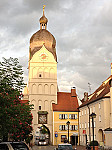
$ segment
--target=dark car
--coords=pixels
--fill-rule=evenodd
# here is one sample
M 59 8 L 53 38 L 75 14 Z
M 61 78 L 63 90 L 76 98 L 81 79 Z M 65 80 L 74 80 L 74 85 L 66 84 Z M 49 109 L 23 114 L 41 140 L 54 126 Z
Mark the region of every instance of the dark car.
M 29 150 L 28 146 L 23 142 L 1 142 L 0 145 L 0 150 Z

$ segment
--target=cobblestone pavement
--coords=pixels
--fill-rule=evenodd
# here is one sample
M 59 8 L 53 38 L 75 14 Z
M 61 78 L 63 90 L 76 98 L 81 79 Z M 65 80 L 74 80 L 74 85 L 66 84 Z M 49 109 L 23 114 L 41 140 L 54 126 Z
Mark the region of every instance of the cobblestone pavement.
M 35 146 L 37 145 L 33 146 L 32 150 L 55 150 L 53 149 L 57 146 Z M 86 150 L 85 146 L 76 146 L 76 150 Z M 75 149 L 74 145 L 73 148 Z

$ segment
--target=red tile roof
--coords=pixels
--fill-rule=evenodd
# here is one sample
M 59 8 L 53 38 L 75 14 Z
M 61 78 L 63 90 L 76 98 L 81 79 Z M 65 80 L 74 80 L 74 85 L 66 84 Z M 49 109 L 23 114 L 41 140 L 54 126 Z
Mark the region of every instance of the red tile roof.
M 62 92 L 58 92 L 57 95 L 57 104 L 52 104 L 53 108 L 53 111 L 78 111 L 78 109 L 77 109 L 79 106 L 77 96 L 73 97 L 71 97 L 71 93 Z
M 112 75 L 110 76 L 108 76 L 110 77 L 106 79 L 96 91 L 92 94 L 88 96 L 89 97 L 87 98 L 92 97 L 86 101 L 83 100 L 85 99 L 82 99 L 82 103 L 83 102 L 79 107 L 80 108 L 94 102 L 99 100 L 103 98 L 107 98 L 111 97 L 107 95 L 110 91 L 110 80 L 112 79 Z

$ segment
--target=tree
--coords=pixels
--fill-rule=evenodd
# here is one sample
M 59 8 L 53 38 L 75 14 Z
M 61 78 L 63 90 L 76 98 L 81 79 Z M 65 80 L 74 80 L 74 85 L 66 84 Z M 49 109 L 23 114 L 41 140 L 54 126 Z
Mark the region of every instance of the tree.
M 29 138 L 30 134 L 32 131 L 32 118 L 33 118 L 31 113 L 32 105 L 22 103 L 21 98 L 23 97 L 22 90 L 25 85 L 23 79 L 23 74 L 22 67 L 19 63 L 17 58 L 11 58 L 7 59 L 3 58 L 4 62 L 0 62 L 0 135 L 3 136 L 3 140 L 6 141 L 8 137 L 9 134 L 13 140 L 18 141 L 16 140 L 21 140 Z

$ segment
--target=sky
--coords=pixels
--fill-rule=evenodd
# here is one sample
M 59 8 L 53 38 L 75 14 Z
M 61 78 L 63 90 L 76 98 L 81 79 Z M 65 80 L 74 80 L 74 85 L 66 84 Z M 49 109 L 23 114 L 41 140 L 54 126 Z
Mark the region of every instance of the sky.
M 56 50 L 58 61 L 58 77 L 57 75 L 59 91 L 70 92 L 71 87 L 76 87 L 76 92 L 80 99 L 82 99 L 84 92 L 88 92 L 89 94 L 95 91 L 102 83 L 105 80 L 109 77 L 111 73 L 112 53 L 112 0 L 49 0 L 15 0 L 11 1 L 7 0 L 0 0 L 0 61 L 2 61 L 2 57 L 9 58 L 9 57 L 18 58 L 20 63 L 23 67 L 24 73 L 24 79 L 26 83 L 28 80 L 28 65 L 29 49 L 30 39 L 32 35 L 40 29 L 39 19 L 42 15 L 42 9 L 43 5 L 46 5 L 45 10 L 45 15 L 48 19 L 48 23 L 47 27 L 48 31 L 53 34 L 56 40 Z

